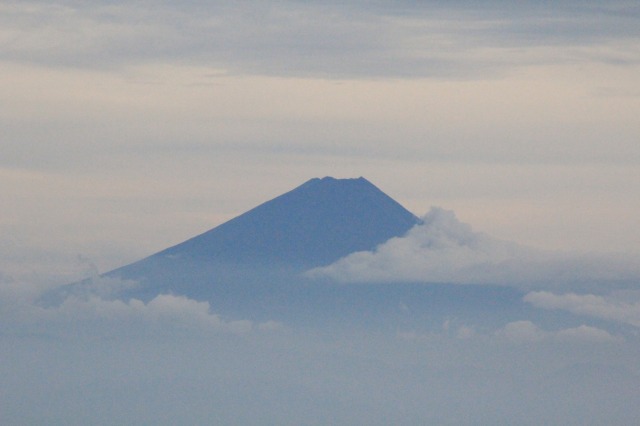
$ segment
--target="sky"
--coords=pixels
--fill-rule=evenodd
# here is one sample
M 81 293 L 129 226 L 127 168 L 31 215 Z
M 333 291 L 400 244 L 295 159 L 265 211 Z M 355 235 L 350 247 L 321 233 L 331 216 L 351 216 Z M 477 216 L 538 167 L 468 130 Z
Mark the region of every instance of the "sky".
M 454 211 L 463 222 L 496 237 L 546 249 L 640 253 L 637 213 L 640 209 L 640 125 L 636 117 L 640 106 L 640 9 L 635 2 L 467 2 L 236 2 L 4 1 L 0 7 L 0 123 L 2 150 L 0 161 L 0 244 L 6 275 L 30 271 L 66 275 L 82 270 L 82 259 L 89 259 L 102 272 L 135 260 L 211 228 L 316 176 L 365 177 L 420 217 L 436 205 Z
M 639 417 L 640 293 L 637 289 L 640 248 L 640 120 L 640 5 L 635 1 L 349 1 L 24 1 L 0 2 L 0 384 L 0 421 L 4 424 L 448 424 L 630 424 Z M 114 299 L 108 292 L 123 284 L 98 275 L 139 259 L 212 228 L 317 176 L 347 177 L 363 176 L 424 220 L 422 225 L 370 252 L 355 253 L 327 267 L 308 272 L 348 282 L 387 279 L 412 281 L 425 276 L 458 284 L 508 283 L 522 291 L 524 303 L 542 312 L 572 314 L 571 321 L 559 324 L 522 318 L 492 328 L 450 317 L 433 329 L 401 328 L 385 335 L 338 329 L 301 330 L 293 324 L 220 317 L 211 303 L 166 293 L 147 301 Z M 43 289 L 91 276 L 96 287 L 83 297 L 72 295 L 54 308 L 35 303 Z

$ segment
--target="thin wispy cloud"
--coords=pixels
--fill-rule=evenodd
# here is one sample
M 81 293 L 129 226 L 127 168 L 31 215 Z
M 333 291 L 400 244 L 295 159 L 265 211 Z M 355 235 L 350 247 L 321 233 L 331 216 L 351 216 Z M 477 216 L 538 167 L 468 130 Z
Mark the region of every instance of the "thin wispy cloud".
M 506 324 L 503 328 L 496 331 L 495 335 L 500 338 L 505 338 L 517 342 L 526 343 L 539 342 L 553 340 L 557 341 L 580 342 L 594 342 L 609 343 L 620 342 L 624 339 L 613 335 L 607 331 L 599 328 L 585 325 L 581 325 L 577 327 L 562 329 L 554 331 L 547 331 L 542 329 L 532 322 L 527 320 L 522 320 Z
M 605 296 L 592 294 L 577 294 L 573 293 L 559 294 L 543 291 L 529 293 L 525 296 L 524 300 L 534 306 L 542 309 L 567 311 L 577 315 L 597 318 L 621 323 L 631 325 L 635 327 L 640 327 L 640 301 L 637 293 L 629 292 L 614 293 Z
M 93 1 L 80 4 L 71 2 L 10 2 L 3 5 L 3 31 L 6 42 L 1 56 L 6 60 L 33 62 L 48 66 L 102 67 L 109 68 L 153 62 L 175 61 L 202 64 L 232 73 L 287 76 L 344 77 L 466 77 L 489 74 L 528 63 L 549 63 L 568 62 L 583 57 L 609 63 L 638 63 L 638 52 L 625 42 L 638 39 L 638 9 L 632 5 L 615 2 L 606 6 L 591 3 L 577 2 L 541 6 L 533 2 L 520 2 L 517 7 L 500 2 L 443 4 L 439 2 L 406 3 L 393 6 L 363 2 L 344 4 L 327 2 L 221 3 L 206 5 L 195 2 L 171 3 L 159 2 L 151 9 L 141 4 Z

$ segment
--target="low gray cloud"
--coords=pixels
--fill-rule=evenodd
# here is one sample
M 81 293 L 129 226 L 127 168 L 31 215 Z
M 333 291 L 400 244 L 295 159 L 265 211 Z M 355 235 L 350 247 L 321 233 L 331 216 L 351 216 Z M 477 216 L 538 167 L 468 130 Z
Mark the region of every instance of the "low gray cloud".
M 553 310 L 564 310 L 574 314 L 592 317 L 621 323 L 631 325 L 635 327 L 640 327 L 640 295 L 636 292 L 629 292 L 615 293 L 605 296 L 590 294 L 577 294 L 573 293 L 561 294 L 556 294 L 544 291 L 527 293 L 524 300 L 539 308 Z
M 69 297 L 59 307 L 42 309 L 37 314 L 48 321 L 68 322 L 108 320 L 112 325 L 125 324 L 129 327 L 138 327 L 142 324 L 151 324 L 168 328 L 175 327 L 187 329 L 239 332 L 247 332 L 251 330 L 253 324 L 249 321 L 224 321 L 217 315 L 210 312 L 210 304 L 205 301 L 198 301 L 182 296 L 163 294 L 157 296 L 147 303 L 134 299 L 128 301 L 114 300 L 106 300 L 96 297 L 82 299 L 75 297 Z
M 446 320 L 443 325 L 442 330 L 428 333 L 422 333 L 414 331 L 407 331 L 399 332 L 397 336 L 401 339 L 409 341 L 436 341 L 444 336 L 460 340 L 472 339 L 476 341 L 491 342 L 495 344 L 501 344 L 505 341 L 527 344 L 536 343 L 542 345 L 551 344 L 599 344 L 622 343 L 626 340 L 620 335 L 615 335 L 604 329 L 583 324 L 575 327 L 559 328 L 548 330 L 543 329 L 530 320 L 521 320 L 510 322 L 495 330 L 487 330 L 479 327 L 462 324 L 452 325 L 450 320 Z
M 422 223 L 414 227 L 402 237 L 394 238 L 378 246 L 375 250 L 354 253 L 328 266 L 313 269 L 306 274 L 312 277 L 328 277 L 345 282 L 427 282 L 462 284 L 494 284 L 527 288 L 552 288 L 609 289 L 613 286 L 633 286 L 640 275 L 638 263 L 629 258 L 612 255 L 578 254 L 543 251 L 496 239 L 482 233 L 473 231 L 470 226 L 457 220 L 454 213 L 440 208 L 434 208 L 422 218 Z
M 3 423 L 12 424 L 265 424 L 413 424 L 426 422 L 436 424 L 570 424 L 583 423 L 631 424 L 638 415 L 638 405 L 633 403 L 640 380 L 637 371 L 638 337 L 632 333 L 622 336 L 588 325 L 544 329 L 529 321 L 516 321 L 493 329 L 452 319 L 433 330 L 429 328 L 387 333 L 365 329 L 346 330 L 341 323 L 313 329 L 290 327 L 271 321 L 260 324 L 224 319 L 212 312 L 208 303 L 173 295 L 160 295 L 148 302 L 117 300 L 100 291 L 72 294 L 57 307 L 44 308 L 33 303 L 34 291 L 24 290 L 17 277 L 0 282 L 0 376 L 3 384 L 0 402 Z M 96 289 L 111 284 L 103 281 Z
M 577 327 L 568 328 L 551 331 L 547 331 L 542 329 L 532 322 L 527 320 L 522 320 L 506 324 L 503 328 L 496 331 L 495 336 L 505 338 L 517 342 L 529 343 L 550 340 L 574 342 L 596 342 L 604 343 L 621 342 L 623 338 L 613 335 L 605 330 L 583 324 Z
M 31 336 L 19 339 L 0 335 L 0 374 L 3 382 L 2 415 L 6 424 L 270 424 L 289 425 L 312 424 L 483 424 L 632 424 L 638 415 L 637 390 L 640 380 L 637 371 L 637 341 L 615 343 L 546 339 L 533 343 L 493 337 L 451 338 L 438 335 L 412 338 L 363 333 L 342 334 L 333 329 L 316 332 L 242 335 L 223 333 L 202 337 L 135 338 L 118 336 L 106 339 L 77 335 L 60 339 Z
M 210 302 L 194 300 L 181 295 L 160 294 L 146 303 L 138 299 L 121 300 L 116 297 L 121 290 L 135 286 L 135 282 L 103 277 L 95 276 L 87 279 L 84 285 L 68 286 L 59 289 L 43 286 L 42 284 L 11 280 L 0 284 L 0 319 L 3 325 L 0 329 L 0 334 L 15 335 L 28 335 L 34 333 L 48 334 L 53 336 L 86 335 L 118 336 L 131 335 L 164 335 L 178 332 L 187 334 L 200 333 L 246 333 L 253 330 L 262 331 L 274 331 L 282 329 L 282 324 L 274 321 L 256 324 L 248 320 L 223 318 L 211 311 Z M 51 303 L 53 293 L 58 296 L 58 303 Z M 43 289 L 47 292 L 43 297 Z

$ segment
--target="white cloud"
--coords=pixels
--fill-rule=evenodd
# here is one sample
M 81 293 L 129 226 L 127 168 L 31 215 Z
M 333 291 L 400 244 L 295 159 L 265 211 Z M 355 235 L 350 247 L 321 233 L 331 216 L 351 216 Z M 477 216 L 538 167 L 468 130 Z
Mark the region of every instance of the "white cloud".
M 621 341 L 622 338 L 614 336 L 605 330 L 585 325 L 582 325 L 577 327 L 556 331 L 555 338 L 562 340 L 588 341 L 597 342 L 604 342 Z
M 631 325 L 636 327 L 640 327 L 640 301 L 636 299 L 635 301 L 623 300 L 615 294 L 608 296 L 603 296 L 591 294 L 581 294 L 570 293 L 559 295 L 544 291 L 528 293 L 524 298 L 524 300 L 539 308 L 554 310 L 564 310 L 576 314 L 589 316 L 618 322 Z M 626 298 L 630 296 L 629 292 L 621 294 Z
M 446 338 L 453 338 L 459 340 L 463 340 L 487 337 L 481 333 L 477 332 L 475 327 L 463 324 L 459 324 L 453 325 L 451 320 L 445 320 L 442 326 L 442 330 L 440 332 L 436 331 L 426 332 L 419 332 L 415 330 L 405 331 L 400 331 L 397 333 L 397 337 L 403 340 L 412 341 L 436 340 Z
M 553 340 L 569 342 L 590 342 L 594 343 L 617 342 L 622 341 L 622 338 L 614 336 L 605 330 L 585 325 L 572 328 L 561 329 L 556 331 L 546 331 L 541 329 L 530 321 L 522 320 L 509 323 L 495 333 L 499 337 L 518 342 L 539 342 L 545 340 Z
M 541 251 L 493 238 L 482 233 L 474 232 L 469 225 L 460 222 L 452 211 L 434 207 L 422 220 L 422 224 L 417 225 L 402 237 L 394 238 L 378 246 L 375 250 L 354 253 L 328 266 L 313 269 L 306 274 L 312 277 L 328 277 L 345 282 L 431 282 L 461 284 L 492 284 L 531 288 L 550 288 L 599 286 L 601 282 L 628 281 L 640 276 L 640 268 L 630 259 L 602 255 L 582 255 Z
M 517 321 L 509 323 L 502 329 L 495 333 L 498 335 L 514 341 L 539 341 L 545 338 L 546 334 L 534 324 L 530 321 L 521 321 Z
M 611 334 L 608 330 L 585 325 L 574 327 L 551 330 L 544 330 L 530 320 L 520 320 L 511 322 L 496 330 L 477 329 L 472 326 L 461 324 L 451 333 L 447 322 L 441 332 L 419 332 L 415 330 L 398 332 L 397 338 L 408 341 L 440 341 L 448 339 L 455 341 L 463 341 L 467 340 L 485 344 L 491 342 L 495 344 L 501 344 L 505 342 L 550 344 L 555 343 L 567 344 L 576 343 L 620 343 L 625 341 L 624 337 Z
M 516 253 L 524 250 L 516 245 L 492 239 L 485 235 L 472 231 L 469 225 L 459 222 L 452 211 L 435 207 L 422 219 L 423 223 L 414 227 L 403 237 L 393 238 L 378 246 L 373 252 L 360 252 L 352 254 L 327 267 L 313 269 L 308 273 L 312 276 L 326 275 L 346 282 L 375 281 L 417 281 L 466 283 L 486 279 L 489 267 L 505 262 L 513 258 Z
M 55 331 L 64 329 L 65 325 L 71 325 L 74 329 L 100 330 L 100 326 L 104 325 L 114 330 L 110 334 L 119 333 L 126 334 L 132 330 L 143 333 L 150 330 L 154 332 L 195 331 L 207 331 L 241 333 L 252 331 L 252 322 L 246 320 L 228 321 L 211 312 L 209 303 L 205 301 L 198 301 L 182 296 L 162 294 L 146 303 L 135 298 L 128 301 L 102 299 L 96 296 L 85 298 L 70 296 L 59 306 L 46 308 L 35 308 L 32 313 L 37 320 L 46 322 L 54 327 L 49 328 Z M 78 327 L 84 323 L 87 327 Z
M 269 320 L 269 321 L 264 322 L 257 325 L 258 330 L 269 331 L 279 331 L 284 329 L 285 328 L 284 324 L 278 321 Z
M 154 334 L 204 332 L 245 333 L 254 329 L 253 323 L 248 320 L 237 320 L 223 318 L 212 312 L 208 301 L 198 301 L 181 295 L 161 294 L 146 302 L 137 299 L 121 300 L 116 298 L 120 290 L 131 287 L 136 282 L 96 276 L 81 285 L 66 286 L 61 289 L 48 290 L 43 284 L 13 279 L 0 282 L 0 321 L 4 326 L 2 331 L 12 334 L 21 334 L 42 333 L 56 335 L 105 333 L 112 336 L 134 333 L 143 335 L 149 332 Z M 275 330 L 279 325 L 273 321 L 258 325 L 257 330 Z

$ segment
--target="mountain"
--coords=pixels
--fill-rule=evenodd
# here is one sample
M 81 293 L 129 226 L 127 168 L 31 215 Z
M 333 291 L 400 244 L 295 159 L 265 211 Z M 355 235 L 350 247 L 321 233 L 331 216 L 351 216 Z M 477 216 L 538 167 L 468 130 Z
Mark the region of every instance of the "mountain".
M 104 294 L 105 285 L 112 292 L 107 296 L 127 300 L 134 298 L 147 302 L 160 294 L 170 293 L 209 302 L 213 311 L 226 317 L 249 319 L 258 321 L 275 320 L 300 325 L 332 322 L 393 327 L 409 322 L 420 327 L 430 322 L 439 326 L 446 317 L 492 318 L 501 321 L 505 315 L 519 319 L 526 308 L 520 292 L 511 288 L 491 286 L 467 286 L 418 282 L 344 284 L 328 279 L 315 279 L 303 274 L 311 269 L 328 265 L 354 252 L 372 250 L 391 238 L 403 235 L 422 221 L 365 179 L 338 179 L 326 177 L 311 179 L 300 186 L 206 232 L 138 261 L 109 272 L 100 277 L 64 287 L 54 298 L 61 301 L 71 294 L 79 295 Z
M 395 236 L 402 235 L 420 220 L 361 176 L 356 179 L 338 179 L 326 177 L 311 179 L 302 185 L 243 214 L 211 230 L 158 253 L 152 257 L 176 257 L 237 264 L 294 266 L 304 268 L 329 264 L 355 251 L 369 250 Z M 137 267 L 137 263 L 120 272 L 130 273 Z
M 245 306 L 251 300 L 261 297 L 260 303 L 278 293 L 299 291 L 294 288 L 304 283 L 301 273 L 309 269 L 330 264 L 353 252 L 372 249 L 391 238 L 402 235 L 421 220 L 364 178 L 340 179 L 327 177 L 312 179 L 292 190 L 260 205 L 233 219 L 199 235 L 138 261 L 104 274 L 104 278 L 136 282 L 134 288 L 121 290 L 118 297 L 149 300 L 161 293 L 179 294 L 225 306 Z

